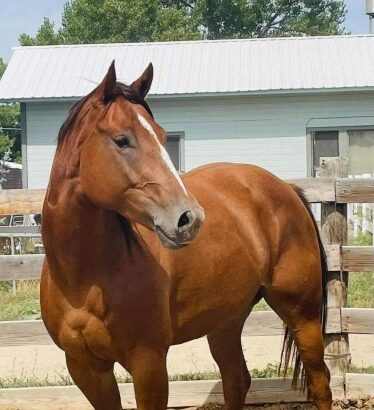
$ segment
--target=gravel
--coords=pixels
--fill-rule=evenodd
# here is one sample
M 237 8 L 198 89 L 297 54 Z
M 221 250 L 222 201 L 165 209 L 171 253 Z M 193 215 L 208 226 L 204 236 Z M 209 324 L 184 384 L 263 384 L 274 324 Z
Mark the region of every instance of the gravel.
M 334 401 L 333 405 L 332 410 L 341 410 L 345 409 L 352 410 L 358 409 L 367 410 L 374 410 L 374 396 L 366 396 L 355 399 L 350 399 L 338 400 Z M 258 405 L 246 406 L 245 409 L 248 410 L 260 410 L 264 409 L 269 410 L 316 410 L 315 406 L 311 404 L 292 403 L 290 404 L 278 404 Z M 224 406 L 217 404 L 210 404 L 205 406 L 197 408 L 198 407 L 191 407 L 184 410 L 224 410 Z

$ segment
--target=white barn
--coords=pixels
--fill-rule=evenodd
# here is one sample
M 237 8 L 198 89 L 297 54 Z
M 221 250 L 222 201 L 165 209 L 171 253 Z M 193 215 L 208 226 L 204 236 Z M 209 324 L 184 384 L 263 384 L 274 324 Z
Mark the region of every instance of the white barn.
M 149 62 L 154 63 L 155 75 L 149 98 L 149 102 L 156 119 L 166 130 L 170 136 L 168 148 L 174 161 L 182 172 L 203 164 L 220 161 L 240 162 L 257 164 L 284 178 L 298 178 L 313 174 L 321 156 L 350 156 L 352 174 L 374 173 L 374 36 L 359 36 L 317 37 L 154 43 L 25 47 L 15 48 L 7 69 L 0 83 L 0 102 L 20 102 L 22 117 L 23 185 L 29 188 L 44 188 L 47 184 L 59 128 L 73 102 L 85 95 L 100 81 L 112 60 L 116 59 L 117 77 L 126 84 L 138 77 Z

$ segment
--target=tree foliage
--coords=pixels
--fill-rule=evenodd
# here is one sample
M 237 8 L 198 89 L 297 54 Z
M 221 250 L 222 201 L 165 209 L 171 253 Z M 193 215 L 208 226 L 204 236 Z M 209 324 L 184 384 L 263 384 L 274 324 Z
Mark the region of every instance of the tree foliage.
M 60 43 L 60 34 L 55 32 L 54 23 L 49 20 L 48 18 L 44 18 L 44 20 L 42 24 L 38 30 L 36 36 L 34 37 L 24 33 L 20 35 L 19 40 L 20 44 L 24 46 L 47 45 L 55 45 Z
M 193 40 L 203 38 L 213 39 L 282 36 L 321 35 L 341 34 L 344 30 L 342 26 L 346 12 L 344 0 L 233 0 L 69 0 L 64 7 L 61 28 L 56 32 L 52 22 L 45 18 L 35 37 L 23 33 L 18 40 L 23 45 L 65 44 L 121 42 L 164 41 L 173 40 Z
M 343 0 L 305 0 L 301 1 L 291 0 L 238 0 L 234 1 L 228 0 L 163 0 L 165 6 L 175 6 L 189 10 L 194 19 L 199 19 L 207 38 L 213 39 L 228 38 L 285 36 L 322 35 L 341 34 L 344 30 L 342 26 L 346 13 L 346 8 Z
M 6 64 L 2 58 L 0 56 L 0 80 L 2 76 L 5 71 L 6 67 Z
M 62 20 L 62 29 L 60 32 L 62 41 L 66 43 L 109 42 L 136 41 L 135 42 L 148 40 L 152 35 L 152 31 L 155 25 L 157 14 L 157 2 L 145 0 L 126 0 L 122 1 L 114 0 L 78 0 L 69 2 L 65 5 Z
M 20 124 L 20 111 L 19 104 L 0 104 L 0 159 L 12 160 L 17 162 L 21 162 L 21 147 Z M 5 70 L 6 65 L 1 57 L 0 60 L 0 80 Z

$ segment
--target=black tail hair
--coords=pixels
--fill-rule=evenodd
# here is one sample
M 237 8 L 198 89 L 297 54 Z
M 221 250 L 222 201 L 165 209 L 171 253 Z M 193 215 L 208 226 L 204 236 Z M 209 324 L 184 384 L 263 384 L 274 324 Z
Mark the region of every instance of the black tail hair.
M 296 347 L 292 335 L 286 325 L 285 332 L 280 363 L 278 371 L 279 375 L 281 374 L 285 377 L 289 369 L 290 363 L 294 363 L 294 369 L 292 381 L 292 387 L 296 389 L 298 386 L 298 381 L 301 377 L 301 389 L 305 391 L 306 385 L 306 379 L 299 352 Z M 324 335 L 326 330 L 327 308 L 327 287 L 328 271 L 326 255 L 317 224 L 311 209 L 302 189 L 296 186 L 292 185 L 292 187 L 302 201 L 312 220 L 316 233 L 320 250 L 320 263 L 321 261 L 323 295 L 321 313 L 321 321 L 323 333 Z

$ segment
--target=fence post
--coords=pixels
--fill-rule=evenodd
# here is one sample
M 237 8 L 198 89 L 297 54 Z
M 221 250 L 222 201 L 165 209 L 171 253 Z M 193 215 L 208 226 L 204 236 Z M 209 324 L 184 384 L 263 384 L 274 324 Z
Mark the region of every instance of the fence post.
M 14 241 L 14 237 L 12 237 L 10 238 L 11 248 L 11 255 L 15 255 L 15 248 Z M 14 295 L 16 295 L 17 289 L 16 281 L 14 279 L 12 282 L 12 290 Z
M 324 244 L 336 244 L 345 245 L 347 242 L 347 204 L 326 203 L 321 205 L 321 234 Z M 350 361 L 350 352 L 348 338 L 348 334 L 333 334 L 325 336 L 325 361 L 332 375 L 345 377 Z M 328 308 L 341 308 L 347 306 L 348 272 L 344 272 L 330 271 L 328 281 Z M 321 177 L 332 177 L 336 178 L 348 176 L 348 160 L 345 158 L 321 158 L 320 163 Z

